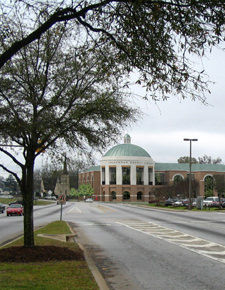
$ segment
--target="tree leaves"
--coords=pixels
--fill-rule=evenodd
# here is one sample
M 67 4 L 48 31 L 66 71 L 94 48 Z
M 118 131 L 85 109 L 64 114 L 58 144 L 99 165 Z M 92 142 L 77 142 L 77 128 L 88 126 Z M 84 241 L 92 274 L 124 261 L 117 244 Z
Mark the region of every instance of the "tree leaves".
M 69 44 L 76 47 L 78 38 L 80 43 L 84 40 L 92 40 L 94 45 L 91 49 L 97 49 L 99 54 L 104 55 L 106 66 L 116 66 L 121 68 L 121 74 L 128 74 L 133 71 L 139 71 L 140 79 L 144 80 L 147 93 L 150 98 L 157 99 L 165 99 L 174 94 L 178 94 L 183 98 L 199 99 L 204 102 L 208 89 L 207 85 L 208 81 L 205 75 L 201 75 L 194 68 L 194 64 L 189 60 L 192 55 L 200 57 L 205 54 L 205 50 L 217 45 L 224 40 L 224 22 L 225 6 L 224 1 L 218 0 L 202 1 L 197 0 L 187 1 L 175 0 L 165 1 L 115 1 L 111 0 L 91 2 L 82 0 L 78 3 L 58 2 L 48 4 L 33 0 L 33 5 L 29 5 L 29 11 L 26 1 L 20 1 L 20 7 L 16 9 L 17 15 L 23 15 L 24 19 L 28 19 L 38 13 L 42 16 L 39 21 L 29 21 L 29 27 L 17 41 L 11 41 L 11 47 L 6 48 L 0 56 L 0 67 L 24 46 L 38 39 L 49 30 L 53 29 L 56 24 L 60 22 L 72 25 L 76 33 L 75 40 Z M 14 1 L 11 2 L 9 17 L 5 17 L 4 22 L 9 27 L 14 24 L 13 17 Z M 9 6 L 2 5 L 4 11 L 9 12 Z M 24 22 L 21 26 L 21 30 L 27 27 Z M 60 34 L 56 28 L 55 35 Z M 151 85 L 153 79 L 155 84 Z

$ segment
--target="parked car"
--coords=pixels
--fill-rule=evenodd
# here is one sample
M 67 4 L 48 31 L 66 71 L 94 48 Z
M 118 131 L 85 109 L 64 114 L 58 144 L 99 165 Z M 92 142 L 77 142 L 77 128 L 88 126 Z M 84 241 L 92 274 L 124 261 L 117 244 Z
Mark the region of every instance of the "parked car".
M 188 199 L 184 199 L 183 202 L 182 200 L 183 206 L 187 206 L 188 208 L 189 204 L 189 197 Z M 196 198 L 191 198 L 193 208 L 194 207 L 196 206 Z
M 183 200 L 182 199 L 180 200 L 175 201 L 173 205 L 176 206 L 183 206 Z
M 5 209 L 5 207 L 1 202 L 0 204 L 0 213 L 4 213 Z
M 20 204 L 13 204 L 9 205 L 9 206 L 6 211 L 7 215 L 8 216 L 17 215 L 21 215 L 21 217 L 24 213 L 23 206 Z
M 192 200 L 192 206 L 196 207 L 197 205 L 197 200 L 198 199 L 194 198 Z
M 92 198 L 88 198 L 84 201 L 87 202 L 93 202 L 93 199 Z
M 57 200 L 56 196 L 45 196 L 45 199 L 48 200 L 55 200 L 56 201 Z
M 219 198 L 214 196 L 215 197 L 208 197 L 204 200 L 203 201 L 203 206 L 210 207 L 219 207 Z
M 189 199 L 184 199 L 182 202 L 183 206 L 188 206 L 189 204 Z
M 172 206 L 173 205 L 176 200 L 177 202 L 177 199 L 170 198 L 166 200 L 164 204 L 166 206 Z

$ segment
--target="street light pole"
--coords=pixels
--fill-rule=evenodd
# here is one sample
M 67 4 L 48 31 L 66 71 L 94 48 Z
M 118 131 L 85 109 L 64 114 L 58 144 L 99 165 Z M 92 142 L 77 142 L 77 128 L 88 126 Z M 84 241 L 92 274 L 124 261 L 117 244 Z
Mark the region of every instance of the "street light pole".
M 190 143 L 190 151 L 189 166 L 189 203 L 188 207 L 190 211 L 192 208 L 192 199 L 191 201 L 192 193 L 192 179 L 191 181 L 192 177 L 191 175 L 192 173 L 191 167 L 192 165 L 192 141 L 198 141 L 198 139 L 193 139 L 186 138 L 182 139 L 185 141 L 189 141 Z

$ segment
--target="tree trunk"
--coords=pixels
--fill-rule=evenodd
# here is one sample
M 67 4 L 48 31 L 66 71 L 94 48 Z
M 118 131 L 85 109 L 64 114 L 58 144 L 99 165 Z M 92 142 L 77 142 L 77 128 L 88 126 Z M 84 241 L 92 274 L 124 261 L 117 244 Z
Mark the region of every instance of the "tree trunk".
M 24 247 L 34 247 L 34 238 L 33 217 L 33 177 L 34 161 L 34 157 L 31 153 L 30 155 L 32 156 L 27 156 L 26 163 L 25 167 L 22 174 L 22 188 L 24 207 Z

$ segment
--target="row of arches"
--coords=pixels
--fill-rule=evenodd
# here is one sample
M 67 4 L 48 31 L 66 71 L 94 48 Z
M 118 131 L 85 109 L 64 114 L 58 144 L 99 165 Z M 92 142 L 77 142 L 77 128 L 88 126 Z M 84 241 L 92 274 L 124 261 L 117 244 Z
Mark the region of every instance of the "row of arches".
M 126 191 L 123 192 L 123 196 L 122 198 L 124 201 L 129 200 L 130 200 L 131 196 L 130 198 L 130 192 Z M 143 200 L 143 194 L 140 190 L 138 193 L 137 191 L 136 198 L 138 200 Z M 117 195 L 115 191 L 112 191 L 111 194 L 111 200 L 115 200 L 117 199 Z
M 204 185 L 204 191 L 205 195 L 213 195 L 214 181 L 213 176 L 208 174 L 209 175 L 205 175 L 203 179 Z M 183 175 L 179 174 L 175 174 L 177 175 L 174 175 L 172 180 L 173 180 L 174 185 L 176 185 L 177 184 L 185 179 Z M 194 176 L 193 174 L 193 178 L 194 180 Z
M 205 195 L 213 195 L 214 182 L 213 177 L 212 175 L 205 175 L 203 181 L 204 179 L 204 187 Z M 111 191 L 109 196 L 109 200 L 112 201 L 121 200 L 121 192 L 119 196 L 118 197 L 116 191 Z M 136 199 L 132 192 L 132 200 L 143 201 L 144 199 L 144 195 L 142 191 L 139 191 L 135 193 L 136 197 Z M 185 180 L 184 176 L 180 174 L 177 174 L 173 176 L 173 183 L 176 184 L 180 182 Z M 122 199 L 123 201 L 127 201 L 131 200 L 131 195 L 129 191 L 124 191 L 122 194 Z M 105 194 L 103 191 L 103 200 L 105 200 Z M 149 197 L 150 195 L 152 193 L 149 193 Z

